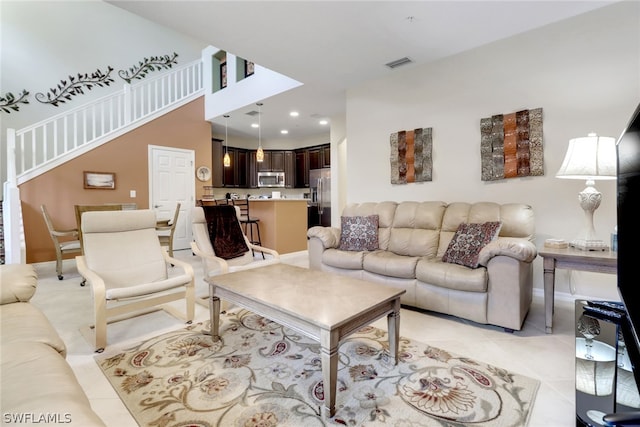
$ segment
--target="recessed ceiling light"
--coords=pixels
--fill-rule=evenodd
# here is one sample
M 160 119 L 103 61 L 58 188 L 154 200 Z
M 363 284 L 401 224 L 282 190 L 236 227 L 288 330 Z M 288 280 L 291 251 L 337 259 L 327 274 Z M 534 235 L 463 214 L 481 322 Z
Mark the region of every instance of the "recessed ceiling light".
M 257 123 L 252 123 L 251 126 L 253 128 L 258 128 L 259 126 L 259 124 Z
M 297 117 L 299 116 L 299 112 L 295 111 L 291 111 L 290 114 L 291 117 Z
M 328 120 L 323 120 L 325 119 L 319 121 L 320 126 L 321 125 L 326 125 L 328 124 Z
M 282 134 L 288 134 L 289 132 L 288 130 L 284 129 L 283 129 L 279 132 Z

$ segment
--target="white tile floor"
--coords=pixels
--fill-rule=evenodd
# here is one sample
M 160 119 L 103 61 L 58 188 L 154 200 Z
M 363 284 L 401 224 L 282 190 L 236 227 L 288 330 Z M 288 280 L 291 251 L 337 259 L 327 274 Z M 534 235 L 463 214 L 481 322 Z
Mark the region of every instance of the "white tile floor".
M 574 305 L 572 301 L 556 300 L 553 335 L 544 333 L 544 313 L 542 296 L 536 295 L 522 332 L 506 333 L 500 328 L 476 324 L 448 316 L 405 309 L 401 313 L 401 335 L 462 355 L 467 356 L 538 379 L 541 383 L 530 422 L 531 427 L 562 427 L 575 425 L 574 392 Z M 109 426 L 124 427 L 137 425 L 95 363 L 93 349 L 84 336 L 92 318 L 91 292 L 89 288 L 79 286 L 81 280 L 72 259 L 64 262 L 64 280 L 58 281 L 55 274 L 55 262 L 35 264 L 39 277 L 38 290 L 31 302 L 43 310 L 68 346 L 68 360 L 90 400 L 93 408 Z M 109 325 L 108 343 L 136 342 L 146 335 L 156 335 L 163 330 L 180 328 L 183 323 L 161 311 Z M 196 274 L 197 295 L 205 296 L 208 288 L 202 279 L 202 269 L 198 259 L 187 250 L 175 252 L 175 256 L 193 263 Z M 306 252 L 283 256 L 283 262 L 308 267 Z M 208 311 L 204 306 L 196 304 L 196 320 L 203 321 L 208 319 Z M 386 330 L 386 320 L 379 320 L 375 325 Z

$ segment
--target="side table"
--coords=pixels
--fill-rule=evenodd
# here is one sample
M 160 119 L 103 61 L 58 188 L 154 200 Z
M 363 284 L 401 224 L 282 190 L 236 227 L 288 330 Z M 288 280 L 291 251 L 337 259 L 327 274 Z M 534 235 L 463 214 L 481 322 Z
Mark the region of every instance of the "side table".
M 572 248 L 560 249 L 543 247 L 538 253 L 543 258 L 544 278 L 545 325 L 546 333 L 552 333 L 552 329 L 554 308 L 555 274 L 555 269 L 566 269 L 613 274 L 617 274 L 617 252 L 611 251 L 583 251 Z

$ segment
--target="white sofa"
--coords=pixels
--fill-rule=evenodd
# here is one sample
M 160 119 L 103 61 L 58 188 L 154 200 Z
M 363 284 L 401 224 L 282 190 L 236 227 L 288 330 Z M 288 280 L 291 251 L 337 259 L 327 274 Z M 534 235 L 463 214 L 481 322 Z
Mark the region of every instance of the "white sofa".
M 407 201 L 351 204 L 344 209 L 342 217 L 355 217 L 378 216 L 378 249 L 364 251 L 340 249 L 341 228 L 314 226 L 307 231 L 310 268 L 351 276 L 407 290 L 400 301 L 403 305 L 452 315 L 479 323 L 497 325 L 509 330 L 520 330 L 530 307 L 532 296 L 532 263 L 538 253 L 533 242 L 535 227 L 533 209 L 525 204 L 500 204 L 489 202 L 474 203 L 416 202 Z M 484 223 L 498 220 L 501 225 L 498 237 L 480 250 L 477 268 L 441 261 L 460 223 Z
M 1 376 L 0 391 L 0 407 L 2 414 L 2 425 L 37 425 L 106 426 L 92 409 L 88 399 L 76 378 L 72 369 L 65 360 L 66 350 L 65 344 L 42 312 L 29 302 L 36 290 L 37 276 L 32 266 L 27 264 L 0 265 L 0 316 L 1 328 L 0 341 L 1 351 L 0 372 Z

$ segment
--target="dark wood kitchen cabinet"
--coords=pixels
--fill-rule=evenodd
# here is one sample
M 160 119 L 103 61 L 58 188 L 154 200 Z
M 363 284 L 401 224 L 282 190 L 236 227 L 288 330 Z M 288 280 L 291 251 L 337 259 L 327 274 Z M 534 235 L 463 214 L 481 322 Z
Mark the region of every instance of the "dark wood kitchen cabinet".
M 324 144 L 324 145 L 309 147 L 295 150 L 295 188 L 309 188 L 309 171 L 313 169 L 330 168 L 330 144 Z
M 223 158 L 224 154 L 223 141 L 219 139 L 212 138 L 212 187 L 223 187 L 223 173 L 224 175 Z
M 330 144 L 326 144 L 321 147 L 321 162 L 322 168 L 327 168 L 331 166 L 331 149 Z
M 285 172 L 285 151 L 276 151 L 268 150 L 264 152 L 264 158 L 263 162 L 257 162 L 257 170 L 260 172 Z
M 295 184 L 294 184 L 296 188 L 309 188 L 309 153 L 307 149 L 300 149 L 295 151 Z
M 284 160 L 285 182 L 285 188 L 295 188 L 295 181 L 296 177 L 295 176 L 296 172 L 295 165 L 295 157 L 293 151 L 284 151 Z
M 324 145 L 312 147 L 308 148 L 309 158 L 309 168 L 310 170 L 330 167 L 331 163 L 330 154 L 330 144 L 324 144 Z
M 248 184 L 248 170 L 249 156 L 248 151 L 244 149 L 227 147 L 227 148 L 231 161 L 230 167 L 223 167 L 223 187 L 243 188 L 247 188 Z
M 320 147 L 314 147 L 308 149 L 309 163 L 309 170 L 318 169 L 322 167 L 321 164 L 321 155 L 322 151 L 321 151 Z
M 224 147 L 222 140 L 216 139 L 212 139 L 212 187 L 217 187 L 246 188 L 249 184 L 249 151 L 245 149 L 232 147 Z M 229 154 L 230 160 L 230 166 L 224 168 L 223 161 L 225 151 Z

